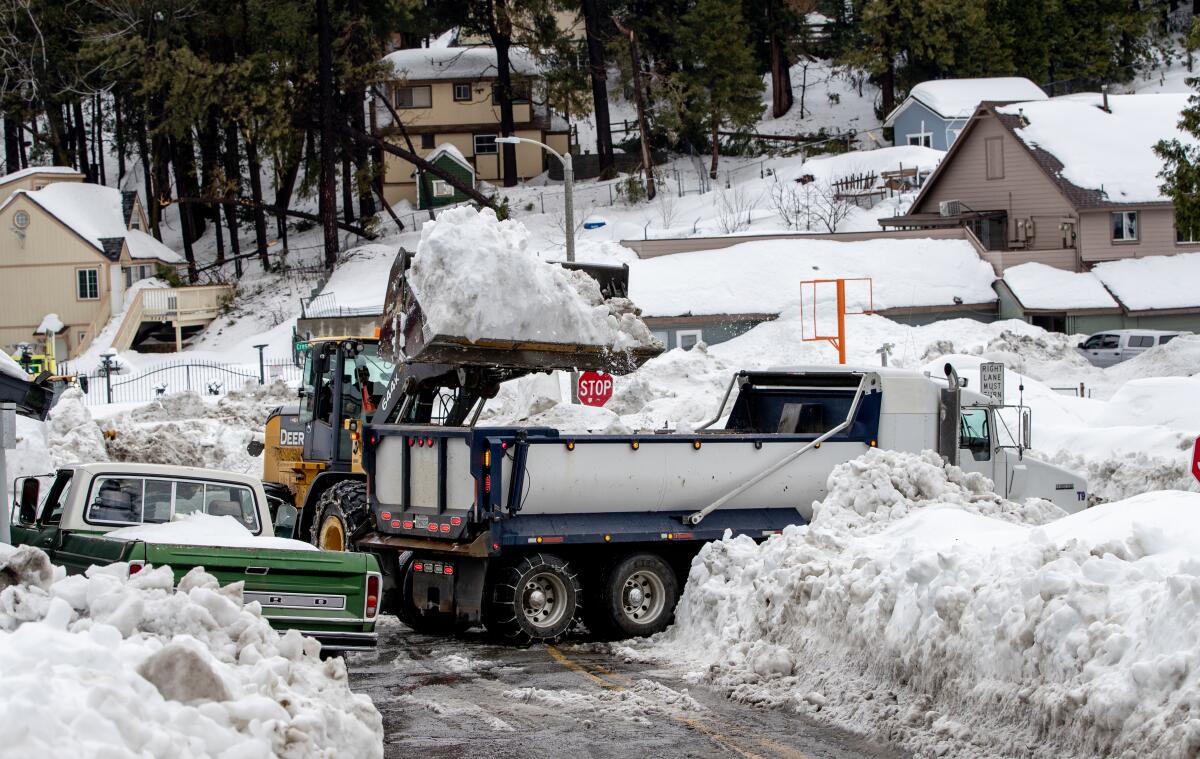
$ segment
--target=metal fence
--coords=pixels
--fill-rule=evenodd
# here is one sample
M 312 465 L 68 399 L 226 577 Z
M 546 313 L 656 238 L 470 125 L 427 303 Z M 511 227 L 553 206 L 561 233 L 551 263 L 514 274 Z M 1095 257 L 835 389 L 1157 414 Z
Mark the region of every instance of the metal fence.
M 205 396 L 223 396 L 231 391 L 243 389 L 248 381 L 269 383 L 279 379 L 294 384 L 301 380 L 302 368 L 289 359 L 263 360 L 262 365 L 244 364 L 231 364 L 200 360 L 170 361 L 141 370 L 121 373 L 119 369 L 107 374 L 102 369 L 86 374 L 88 389 L 84 399 L 89 406 L 108 403 L 149 402 L 165 396 L 186 392 L 195 392 Z

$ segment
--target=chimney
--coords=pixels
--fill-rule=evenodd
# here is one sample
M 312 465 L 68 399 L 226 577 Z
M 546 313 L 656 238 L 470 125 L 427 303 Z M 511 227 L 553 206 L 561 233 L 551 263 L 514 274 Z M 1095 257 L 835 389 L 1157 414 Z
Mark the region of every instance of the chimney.
M 1112 113 L 1109 106 L 1108 93 L 1109 88 L 1107 83 L 1101 85 L 1102 99 L 1102 104 L 1101 109 L 1108 113 Z

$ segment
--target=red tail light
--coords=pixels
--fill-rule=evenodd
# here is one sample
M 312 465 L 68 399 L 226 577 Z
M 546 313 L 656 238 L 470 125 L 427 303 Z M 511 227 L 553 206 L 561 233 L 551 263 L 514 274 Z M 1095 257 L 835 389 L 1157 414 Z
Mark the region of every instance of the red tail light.
M 460 517 L 451 517 L 450 524 L 454 526 L 458 526 L 462 524 L 462 521 Z
M 392 516 L 390 512 L 385 511 L 381 513 L 381 518 L 385 520 L 391 520 L 391 516 Z
M 440 531 L 443 533 L 448 533 L 450 530 L 450 525 L 445 523 L 444 523 L 440 525 Z
M 413 567 L 414 571 L 419 571 L 417 572 L 423 571 L 423 563 L 419 562 L 415 563 L 414 563 Z
M 454 568 L 450 565 L 445 565 L 443 571 L 444 575 L 452 575 L 454 572 Z
M 485 493 L 490 493 L 491 489 L 491 480 L 490 475 L 486 475 L 484 479 L 484 487 Z
M 129 564 L 129 569 L 128 571 L 130 576 L 138 573 L 145 568 L 145 561 L 130 561 Z
M 365 618 L 369 619 L 373 618 L 377 615 L 379 608 L 379 602 L 381 587 L 381 578 L 379 574 L 373 573 L 368 573 L 366 581 L 366 593 Z

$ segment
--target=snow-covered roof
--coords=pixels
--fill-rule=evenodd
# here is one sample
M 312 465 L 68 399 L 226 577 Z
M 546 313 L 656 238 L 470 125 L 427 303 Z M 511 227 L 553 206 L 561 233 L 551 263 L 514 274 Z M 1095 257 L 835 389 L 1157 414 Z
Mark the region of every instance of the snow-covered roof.
M 180 263 L 184 260 L 178 253 L 165 245 L 152 236 L 136 229 L 130 229 L 125 234 L 126 245 L 131 258 L 143 260 L 157 260 L 167 263 Z
M 630 265 L 630 298 L 649 316 L 711 315 L 749 313 L 778 314 L 799 304 L 801 280 L 872 277 L 875 310 L 903 307 L 954 305 L 956 297 L 964 304 L 992 303 L 997 297 L 992 287 L 996 277 L 990 265 L 982 261 L 967 241 L 938 239 L 882 239 L 851 241 L 791 239 L 750 241 L 726 248 L 635 260 Z
M 26 197 L 62 222 L 99 250 L 104 251 L 103 238 L 123 238 L 126 231 L 126 222 L 123 215 L 121 191 L 112 188 L 90 183 L 58 182 L 36 191 L 19 190 L 12 194 L 0 209 L 22 196 Z
M 1102 191 L 1108 203 L 1146 203 L 1167 201 L 1160 191 L 1162 162 L 1152 150 L 1159 140 L 1178 139 L 1188 145 L 1200 145 L 1200 141 L 1180 131 L 1177 125 L 1182 110 L 1188 105 L 1188 95 L 1175 94 L 1109 95 L 1110 113 L 1102 110 L 1102 95 L 1083 94 L 1037 102 L 1014 104 L 997 108 L 999 115 L 1024 117 L 1024 122 L 1012 131 L 1032 149 L 1043 151 L 1062 165 L 1056 176 L 1084 190 Z
M 57 334 L 66 328 L 57 313 L 50 313 L 44 316 L 38 327 L 34 330 L 34 334 Z
M 1093 270 L 1094 274 L 1116 297 L 1127 308 L 1135 311 L 1157 309 L 1188 308 L 1200 307 L 1200 292 L 1195 285 L 1200 279 L 1200 253 L 1184 253 L 1174 255 L 1141 257 L 1098 263 Z
M 35 166 L 0 176 L 0 185 L 19 180 L 37 174 L 46 174 L 81 175 L 76 169 L 66 166 Z
M 894 120 L 907 105 L 910 100 L 917 100 L 945 119 L 964 119 L 969 117 L 982 101 L 994 101 L 1001 102 L 1046 100 L 1047 96 L 1035 83 L 1023 77 L 996 77 L 992 78 L 955 79 L 934 80 L 923 82 L 913 87 L 904 103 L 889 115 L 884 125 L 891 126 Z
M 391 67 L 397 79 L 407 81 L 478 79 L 495 78 L 497 74 L 496 51 L 491 47 L 446 47 L 442 48 L 421 48 L 398 50 L 385 56 L 383 61 Z M 515 74 L 534 75 L 540 73 L 540 67 L 526 48 L 514 47 L 509 50 L 510 68 Z
M 466 167 L 473 169 L 471 164 L 456 146 L 448 142 L 442 142 L 435 149 L 425 156 L 425 160 L 431 162 L 442 155 L 446 155 L 456 160 Z
M 1118 309 L 1118 305 L 1099 278 L 1091 272 L 1075 272 L 1058 269 L 1038 262 L 1030 262 L 1008 268 L 1004 271 L 1003 280 L 1024 307 L 1030 309 L 1072 310 L 1077 309 Z

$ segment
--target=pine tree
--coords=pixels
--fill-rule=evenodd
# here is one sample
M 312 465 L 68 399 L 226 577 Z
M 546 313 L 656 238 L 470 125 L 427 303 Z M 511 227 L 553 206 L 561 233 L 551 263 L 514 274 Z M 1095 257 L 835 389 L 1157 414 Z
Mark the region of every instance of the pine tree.
M 1161 191 L 1173 200 L 1176 229 L 1190 234 L 1193 240 L 1200 231 L 1200 146 L 1184 143 L 1177 139 L 1160 141 L 1155 147 L 1156 154 L 1163 159 L 1164 166 L 1159 175 L 1164 181 Z M 1192 136 L 1200 138 L 1200 94 L 1192 94 L 1189 99 L 1189 106 L 1182 111 L 1178 127 Z M 1185 40 L 1186 48 L 1190 51 L 1200 50 L 1200 18 L 1194 20 Z M 1200 77 L 1191 77 L 1186 80 L 1187 85 L 1200 93 Z
M 711 141 L 712 153 L 710 177 L 716 178 L 719 158 L 719 131 L 723 124 L 735 129 L 744 129 L 754 124 L 762 114 L 761 81 L 757 75 L 739 0 L 698 0 L 679 23 L 679 57 L 687 66 L 679 76 L 688 102 L 689 116 L 705 127 Z

